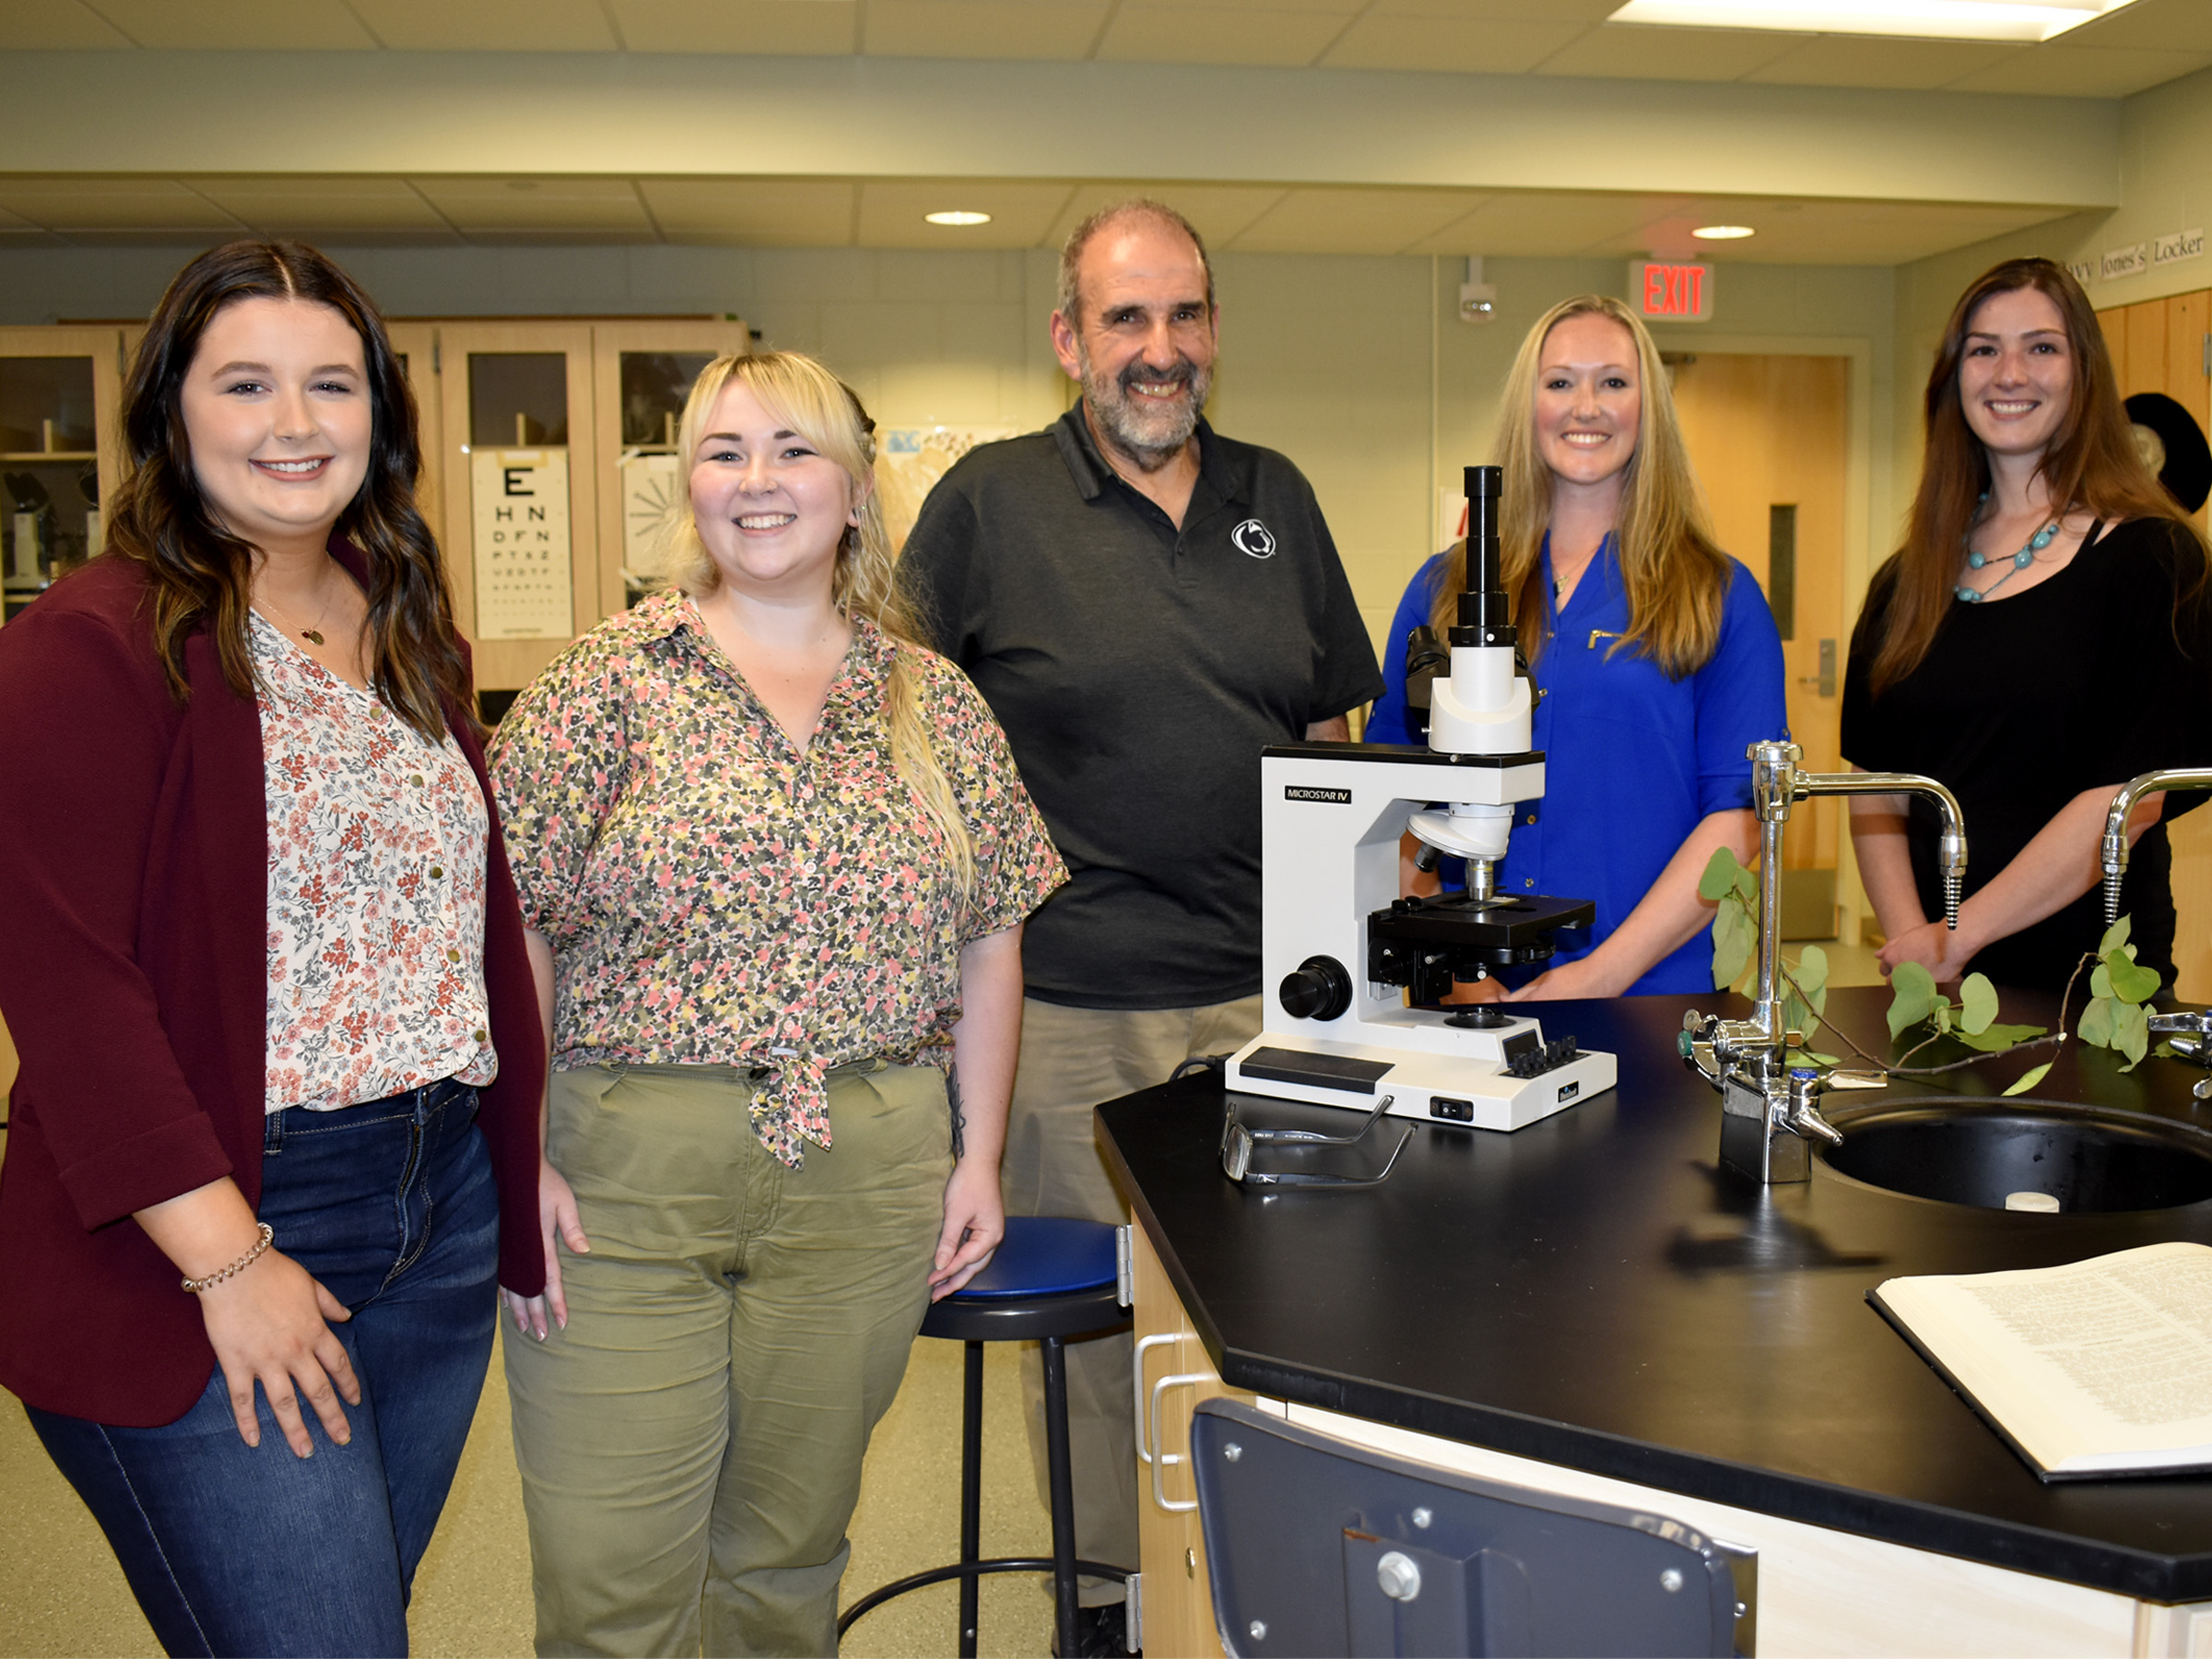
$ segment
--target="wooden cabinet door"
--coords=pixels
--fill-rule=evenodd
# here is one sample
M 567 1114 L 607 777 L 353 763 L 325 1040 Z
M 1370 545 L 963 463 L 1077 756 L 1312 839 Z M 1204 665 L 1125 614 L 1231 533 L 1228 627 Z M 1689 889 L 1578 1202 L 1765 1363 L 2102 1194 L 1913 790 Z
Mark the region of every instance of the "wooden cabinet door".
M 594 404 L 589 323 L 439 324 L 444 546 L 454 592 L 457 618 L 473 647 L 479 691 L 519 690 L 575 637 L 600 620 L 596 467 L 593 464 Z M 527 586 L 513 580 L 516 559 L 525 557 L 566 576 L 564 581 Z M 565 474 L 565 491 L 549 500 L 535 493 L 557 468 Z M 565 547 L 552 530 L 554 507 L 565 513 Z M 520 547 L 505 539 L 513 534 L 533 538 Z
M 1223 1659 L 1211 1606 L 1211 1593 L 1189 1458 L 1192 1414 L 1202 1400 L 1222 1395 L 1251 1403 L 1255 1396 L 1223 1385 L 1141 1226 L 1132 1229 L 1135 1331 L 1138 1341 L 1134 1413 L 1144 1401 L 1137 1423 L 1140 1455 L 1151 1460 L 1139 1468 L 1142 1649 L 1155 1659 Z M 1150 1410 L 1156 1388 L 1159 1395 L 1157 1414 Z M 1164 1378 L 1183 1379 L 1161 1388 Z
M 650 544 L 661 534 L 667 514 L 685 510 L 687 471 L 675 453 L 674 432 L 689 390 L 700 371 L 717 357 L 747 349 L 750 333 L 743 321 L 668 320 L 597 323 L 593 326 L 594 419 L 592 457 L 599 478 L 597 606 L 601 618 L 628 607 L 638 590 L 631 582 Z

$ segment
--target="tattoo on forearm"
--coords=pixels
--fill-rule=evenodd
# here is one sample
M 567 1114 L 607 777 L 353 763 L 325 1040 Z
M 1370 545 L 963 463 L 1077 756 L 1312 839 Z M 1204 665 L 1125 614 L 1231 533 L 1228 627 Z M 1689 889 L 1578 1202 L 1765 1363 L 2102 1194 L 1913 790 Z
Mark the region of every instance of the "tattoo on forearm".
M 948 1068 L 947 1081 L 947 1095 L 950 1112 L 951 1149 L 956 1160 L 964 1155 L 964 1115 L 957 1064 Z

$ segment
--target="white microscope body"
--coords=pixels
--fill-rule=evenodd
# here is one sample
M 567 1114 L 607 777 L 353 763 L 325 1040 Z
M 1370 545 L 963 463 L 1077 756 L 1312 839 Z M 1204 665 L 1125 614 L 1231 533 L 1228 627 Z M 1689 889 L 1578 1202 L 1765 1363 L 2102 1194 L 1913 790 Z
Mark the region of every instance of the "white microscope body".
M 1512 1131 L 1614 1086 L 1618 1069 L 1611 1054 L 1578 1051 L 1571 1037 L 1547 1045 L 1535 1015 L 1497 1004 L 1449 1009 L 1414 1006 L 1500 966 L 1547 959 L 1552 930 L 1588 924 L 1594 907 L 1582 901 L 1494 892 L 1495 865 L 1505 853 L 1515 805 L 1543 795 L 1544 757 L 1531 749 L 1534 699 L 1498 583 L 1497 468 L 1468 468 L 1470 585 L 1451 639 L 1450 675 L 1432 683 L 1430 747 L 1311 742 L 1272 747 L 1263 756 L 1263 987 L 1268 1005 L 1265 1030 L 1230 1058 L 1227 1086 L 1245 1093 L 1370 1111 L 1387 1093 L 1390 1114 Z M 1401 900 L 1400 841 L 1408 828 L 1430 849 L 1468 859 L 1467 894 Z

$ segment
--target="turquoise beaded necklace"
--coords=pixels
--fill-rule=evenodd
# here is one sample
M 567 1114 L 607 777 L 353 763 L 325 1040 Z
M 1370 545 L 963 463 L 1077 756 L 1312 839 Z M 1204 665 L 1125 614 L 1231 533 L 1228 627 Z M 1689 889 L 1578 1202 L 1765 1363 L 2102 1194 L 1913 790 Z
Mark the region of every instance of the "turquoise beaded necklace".
M 2061 526 L 2059 521 L 2054 519 L 2037 531 L 2024 547 L 2010 558 L 2010 566 L 1988 590 L 1979 591 L 1961 583 L 1954 589 L 1956 601 L 1966 604 L 1979 604 L 1993 595 L 2019 571 L 2028 568 L 2056 536 Z M 1971 570 L 1983 569 L 1989 561 L 1985 555 L 1971 548 L 1970 544 L 1965 559 Z M 1985 493 L 1981 499 L 1984 503 L 1988 500 Z

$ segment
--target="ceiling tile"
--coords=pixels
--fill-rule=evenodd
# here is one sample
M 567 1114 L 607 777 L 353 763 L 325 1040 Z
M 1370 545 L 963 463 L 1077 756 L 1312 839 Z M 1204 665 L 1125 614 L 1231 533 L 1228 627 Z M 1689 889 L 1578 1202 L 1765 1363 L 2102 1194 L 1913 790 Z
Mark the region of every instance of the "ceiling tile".
M 633 52 L 742 53 L 771 55 L 845 55 L 853 51 L 856 8 L 853 0 L 606 0 L 628 49 Z
M 618 43 L 597 0 L 350 0 L 353 8 L 383 44 L 396 51 L 613 51 Z
M 759 246 L 839 247 L 852 245 L 856 185 L 846 181 L 641 179 L 637 184 L 667 241 L 681 242 Z
M 1623 194 L 1543 192 L 1517 192 L 1496 195 L 1404 251 L 1416 253 L 1547 256 L 1565 253 L 1631 228 L 1652 216 L 1652 198 Z
M 1418 17 L 1370 15 L 1359 18 L 1322 60 L 1330 67 L 1523 74 L 1557 53 L 1584 32 L 1585 25 L 1571 22 L 1500 22 Z
M 293 176 L 271 178 L 194 178 L 189 184 L 218 207 L 261 232 L 312 234 L 340 230 L 445 231 L 450 229 L 435 209 L 401 179 L 318 176 L 311 179 Z
M 1146 182 L 1108 182 L 1079 185 L 1047 235 L 1046 245 L 1057 248 L 1087 216 L 1115 203 L 1138 196 L 1156 200 L 1183 215 L 1194 226 L 1210 249 L 1224 247 L 1287 194 L 1281 187 Z
M 1610 25 L 1586 32 L 1538 66 L 1538 73 L 1556 76 L 1716 81 L 1735 80 L 1805 43 L 1803 35 L 1755 30 L 1677 29 Z
M 1374 0 L 1368 11 L 1381 16 L 1414 16 L 1481 22 L 1597 25 L 1620 6 L 1621 0 Z
M 340 0 L 99 0 L 99 12 L 140 46 L 156 49 L 280 50 L 370 50 L 379 44 Z
M 128 48 L 133 41 L 76 0 L 0 0 L 0 39 L 10 51 Z
M 173 180 L 143 178 L 115 179 L 20 178 L 0 180 L 0 206 L 39 226 L 64 231 L 100 229 L 235 231 L 245 227 L 202 196 Z
M 2005 63 L 1963 76 L 1949 85 L 1957 90 L 2100 98 L 2122 98 L 2212 65 L 2212 49 L 2151 51 L 2071 44 L 2071 33 L 2061 41 L 2036 46 Z
M 1458 191 L 1310 188 L 1288 190 L 1284 198 L 1230 241 L 1236 252 L 1277 252 L 1394 253 L 1406 250 L 1464 215 L 1484 198 L 1477 193 Z
M 1718 264 L 1786 264 L 1889 265 L 1919 259 L 2061 218 L 2050 207 L 1947 204 L 1808 201 L 1786 212 L 1771 202 L 1748 203 L 1740 198 L 1706 198 L 1682 202 L 1674 215 L 1655 218 L 1630 231 L 1598 241 L 1580 252 L 1626 257 L 1647 252 L 1677 256 L 1696 252 Z M 1739 242 L 1697 244 L 1686 238 L 1688 228 L 1712 222 L 1752 224 L 1759 234 Z
M 653 224 L 631 182 L 625 178 L 418 178 L 408 181 L 445 218 L 464 232 L 590 230 L 653 235 Z
M 875 55 L 1043 60 L 1077 60 L 1086 57 L 1109 11 L 1108 0 L 871 0 L 865 13 L 863 50 Z
M 1345 28 L 1352 8 L 1341 6 L 1324 10 L 1237 8 L 1190 4 L 1169 6 L 1124 4 L 1108 28 L 1096 55 L 1108 60 L 1258 65 L 1303 65 L 1312 63 Z
M 2131 4 L 2067 33 L 2051 44 L 2200 52 L 2212 51 L 2212 7 L 2198 0 L 2134 0 Z
M 1837 35 L 1813 37 L 1741 77 L 1748 82 L 1928 90 L 1947 85 L 1976 70 L 1999 64 L 2033 49 L 2007 43 L 1915 40 L 1910 41 Z
M 1036 247 L 1044 244 L 1073 191 L 1069 184 L 969 181 L 872 181 L 861 184 L 857 242 L 865 247 L 972 249 Z M 992 222 L 981 226 L 947 227 L 927 224 L 924 214 L 946 209 L 963 209 L 991 213 Z

